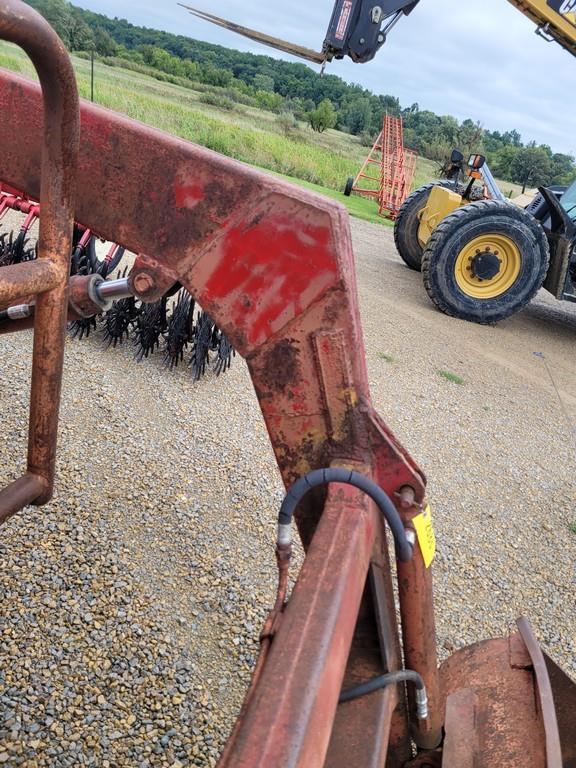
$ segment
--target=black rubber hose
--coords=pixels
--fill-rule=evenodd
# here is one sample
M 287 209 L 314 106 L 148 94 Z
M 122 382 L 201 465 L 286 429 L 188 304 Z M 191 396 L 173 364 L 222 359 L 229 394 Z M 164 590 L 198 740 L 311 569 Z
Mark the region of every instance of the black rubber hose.
M 390 685 L 407 681 L 413 683 L 418 691 L 425 691 L 425 685 L 420 675 L 414 671 L 410 670 L 402 670 L 381 675 L 366 682 L 340 692 L 339 703 L 349 701 L 360 697 L 381 689 Z
M 353 486 L 363 491 L 372 498 L 388 522 L 393 535 L 398 559 L 403 562 L 411 561 L 413 548 L 406 535 L 405 530 L 398 512 L 387 494 L 374 482 L 358 472 L 342 468 L 328 468 L 314 470 L 297 480 L 288 491 L 281 505 L 278 520 L 278 525 L 290 525 L 297 505 L 310 489 L 336 482 Z

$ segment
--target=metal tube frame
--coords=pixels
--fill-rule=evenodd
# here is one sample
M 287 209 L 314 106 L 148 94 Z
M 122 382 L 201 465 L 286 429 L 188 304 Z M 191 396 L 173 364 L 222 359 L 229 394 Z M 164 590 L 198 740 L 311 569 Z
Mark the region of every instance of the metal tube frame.
M 25 3 L 18 0 L 0 0 L 0 38 L 16 43 L 24 49 L 36 68 L 42 88 L 43 108 L 38 110 L 45 123 L 39 144 L 38 168 L 42 171 L 38 197 L 44 213 L 40 226 L 38 262 L 3 268 L 0 274 L 0 301 L 6 304 L 15 303 L 31 294 L 36 295 L 27 468 L 26 475 L 0 492 L 0 522 L 29 503 L 42 504 L 51 498 L 54 478 L 58 419 L 64 352 L 64 339 L 67 308 L 69 250 L 73 223 L 75 180 L 79 135 L 79 119 L 78 98 L 74 73 L 64 46 L 46 21 Z

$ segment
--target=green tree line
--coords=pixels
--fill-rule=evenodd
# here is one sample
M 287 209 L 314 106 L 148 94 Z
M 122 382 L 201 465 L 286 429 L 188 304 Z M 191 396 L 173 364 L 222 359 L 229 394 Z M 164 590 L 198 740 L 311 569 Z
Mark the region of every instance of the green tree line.
M 70 50 L 79 52 L 92 50 L 111 63 L 132 68 L 145 67 L 154 71 L 160 79 L 173 79 L 224 89 L 227 98 L 307 121 L 313 130 L 320 131 L 333 127 L 360 137 L 367 146 L 373 142 L 381 127 L 383 114 L 402 115 L 404 122 L 405 144 L 429 159 L 443 161 L 455 146 L 465 153 L 479 152 L 486 155 L 492 169 L 497 177 L 531 186 L 569 183 L 576 175 L 576 163 L 572 156 L 554 151 L 551 147 L 530 142 L 524 143 L 517 129 L 503 132 L 491 131 L 469 119 L 459 122 L 454 116 L 440 116 L 415 104 L 403 109 L 396 96 L 376 94 L 356 84 L 348 84 L 336 75 L 321 76 L 308 66 L 239 51 L 158 30 L 135 26 L 124 19 L 112 18 L 76 7 L 64 0 L 27 0 L 47 18 Z

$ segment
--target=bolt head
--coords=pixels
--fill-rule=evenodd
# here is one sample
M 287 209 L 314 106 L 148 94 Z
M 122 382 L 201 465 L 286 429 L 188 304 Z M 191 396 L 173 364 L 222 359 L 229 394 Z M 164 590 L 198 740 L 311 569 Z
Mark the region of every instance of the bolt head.
M 134 290 L 139 294 L 146 294 L 154 288 L 155 282 L 152 276 L 143 272 L 138 274 L 134 277 L 133 282 Z

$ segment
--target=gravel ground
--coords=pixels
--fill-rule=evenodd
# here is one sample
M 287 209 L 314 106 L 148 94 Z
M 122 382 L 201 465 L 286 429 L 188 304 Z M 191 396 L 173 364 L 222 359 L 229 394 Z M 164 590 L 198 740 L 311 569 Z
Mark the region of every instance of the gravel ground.
M 238 358 L 224 378 L 207 377 L 195 386 L 184 369 L 168 374 L 156 358 L 134 365 L 129 349 L 105 351 L 93 340 L 67 342 L 57 495 L 45 509 L 30 508 L 4 525 L 1 537 L 0 764 L 30 766 L 213 766 L 239 706 L 257 650 L 256 639 L 275 588 L 274 523 L 282 488 L 245 366 Z M 442 653 L 479 639 L 508 632 L 518 614 L 528 614 L 546 650 L 576 677 L 575 534 L 576 446 L 575 308 L 540 296 L 526 311 L 494 328 L 478 327 L 445 317 L 430 307 L 418 275 L 406 269 L 396 256 L 390 230 L 352 220 L 370 377 L 375 405 L 427 473 L 439 544 L 436 571 L 437 632 Z M 6 438 L 0 448 L 5 481 L 22 472 L 25 453 L 30 334 L 0 338 L 0 413 Z M 441 378 L 440 369 L 462 377 L 462 385 Z

